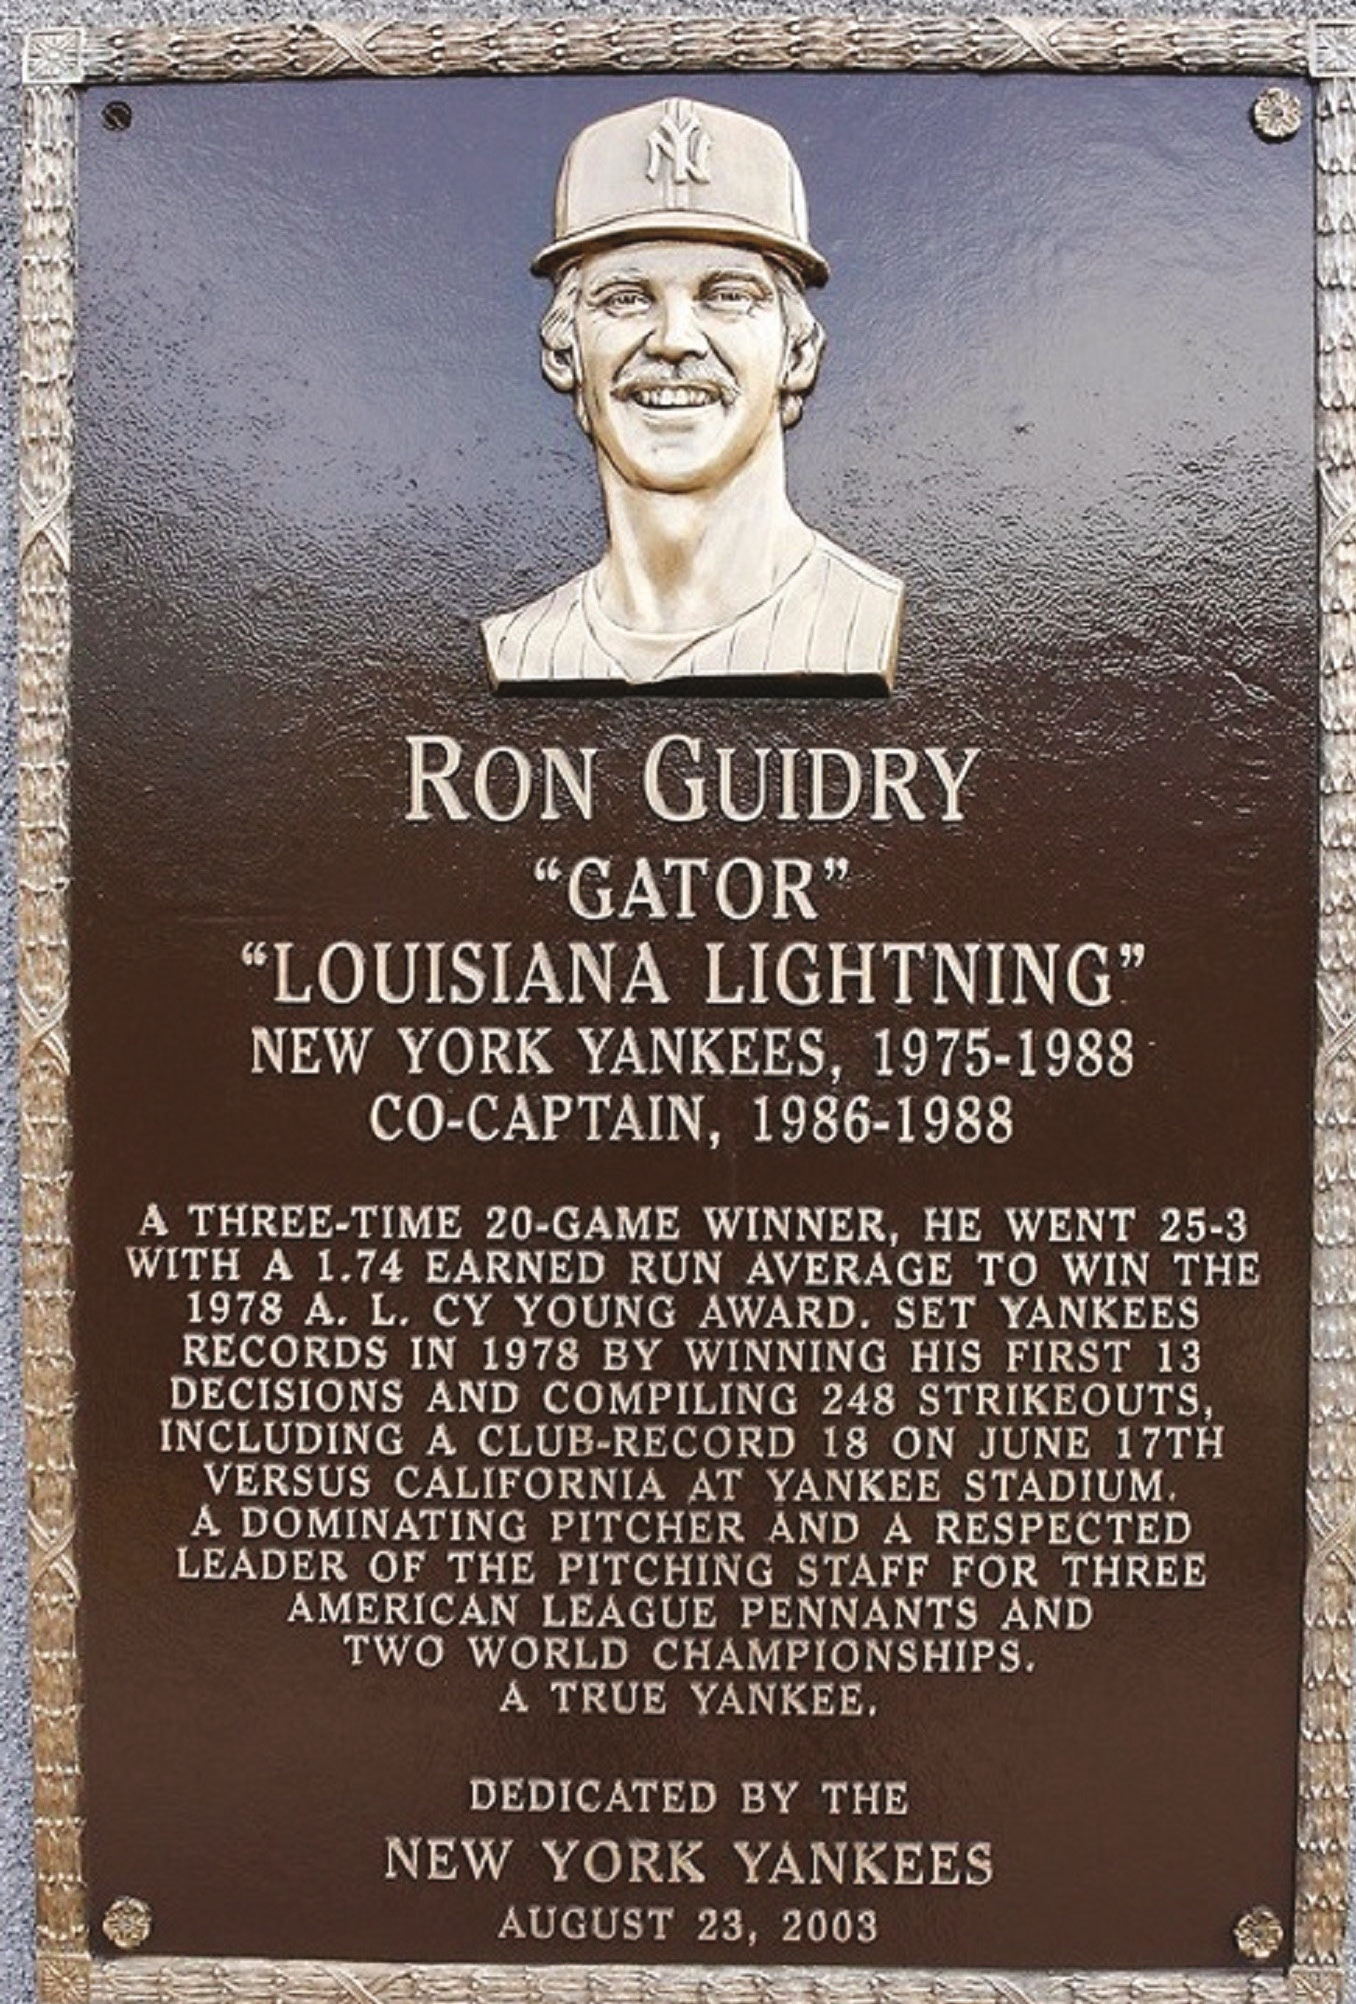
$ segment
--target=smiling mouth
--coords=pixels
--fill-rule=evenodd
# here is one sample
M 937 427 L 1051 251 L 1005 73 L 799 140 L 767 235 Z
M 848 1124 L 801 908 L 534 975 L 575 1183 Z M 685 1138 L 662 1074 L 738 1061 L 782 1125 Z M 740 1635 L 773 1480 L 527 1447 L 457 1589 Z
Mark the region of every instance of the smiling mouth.
M 643 409 L 660 411 L 702 408 L 723 402 L 721 394 L 714 386 L 704 384 L 644 385 L 628 389 L 625 393 L 626 400 L 638 403 Z

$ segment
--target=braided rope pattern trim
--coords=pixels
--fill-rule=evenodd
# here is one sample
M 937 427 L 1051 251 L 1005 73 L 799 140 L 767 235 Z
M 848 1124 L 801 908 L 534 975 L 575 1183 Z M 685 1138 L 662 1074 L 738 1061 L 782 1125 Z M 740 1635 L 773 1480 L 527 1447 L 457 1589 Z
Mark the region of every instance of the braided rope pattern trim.
M 45 1971 L 44 1998 L 79 2000 L 86 1994 L 78 1746 L 77 1578 L 72 1548 L 74 1533 L 73 1379 L 70 1340 L 68 1057 L 65 1034 L 67 1000 L 69 536 L 73 428 L 75 128 L 72 91 L 45 83 L 26 90 L 21 250 L 19 659 L 20 733 L 19 957 L 21 1172 L 31 1626 L 39 1956 Z
M 557 1966 L 546 1968 L 357 1965 L 348 1968 L 316 1964 L 141 1958 L 94 1967 L 93 2004 L 1291 2004 L 1292 1993 L 1285 1977 L 1219 1973 L 1058 1975 L 810 1969 L 749 1970 L 675 1966 L 660 1969 Z M 1337 2004 L 1335 1988 L 1305 1995 L 1306 2004 Z
M 1092 22 L 1055 18 L 857 20 L 844 16 L 736 21 L 701 19 L 519 21 L 316 22 L 213 28 L 85 29 L 81 61 L 84 82 L 113 83 L 144 81 L 546 72 L 575 68 L 606 71 L 725 69 L 1068 70 L 1305 73 L 1309 59 L 1308 31 L 1297 21 L 1211 19 Z
M 1356 1294 L 1356 813 L 1356 80 L 1339 78 L 1319 85 L 1316 94 L 1318 369 L 1320 512 L 1320 698 L 1323 744 L 1320 803 L 1319 1000 L 1323 1037 L 1316 1085 L 1314 1258 L 1308 1506 L 1310 1534 L 1301 1711 L 1296 1952 L 1307 1966 L 1339 1967 L 1346 1921 L 1354 1581 L 1356 1577 L 1356 1368 L 1350 1339 Z

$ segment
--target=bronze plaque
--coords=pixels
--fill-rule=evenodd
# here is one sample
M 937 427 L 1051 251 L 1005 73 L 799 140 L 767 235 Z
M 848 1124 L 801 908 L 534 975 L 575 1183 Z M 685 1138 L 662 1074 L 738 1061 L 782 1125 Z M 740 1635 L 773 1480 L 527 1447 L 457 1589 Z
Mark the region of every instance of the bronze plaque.
M 1311 1259 L 1320 734 L 1314 324 L 1314 133 L 1330 102 L 1272 48 L 1250 75 L 524 74 L 306 78 L 306 37 L 289 56 L 221 52 L 257 79 L 209 87 L 213 51 L 107 48 L 35 105 L 72 109 L 79 189 L 70 615 L 70 1053 L 74 1543 L 35 1591 L 77 1614 L 80 1914 L 48 1944 L 112 1998 L 143 1963 L 269 1997 L 281 1964 L 429 1968 L 418 1984 L 527 1964 L 544 1996 L 561 1968 L 674 1969 L 1221 1971 L 1325 1960 L 1296 1848 L 1317 1796 L 1297 1757 L 1348 1619 L 1345 1599 L 1310 1603 L 1327 1658 L 1301 1673 L 1306 1511 L 1346 1452 L 1316 1391 L 1317 1478 L 1308 1472 L 1310 1322 L 1341 1290 Z M 436 46 L 385 67 L 467 69 Z

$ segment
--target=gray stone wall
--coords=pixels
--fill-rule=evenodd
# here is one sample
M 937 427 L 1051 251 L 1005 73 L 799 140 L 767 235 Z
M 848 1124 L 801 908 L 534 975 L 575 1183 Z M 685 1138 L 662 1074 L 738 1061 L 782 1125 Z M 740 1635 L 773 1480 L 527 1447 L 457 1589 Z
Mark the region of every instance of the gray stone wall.
M 0 685 L 0 1087 L 0 2004 L 33 2004 L 30 1746 L 28 1734 L 18 1271 L 17 1117 L 14 1088 L 17 1035 L 14 987 L 14 903 L 15 691 L 12 664 Z M 68 0 L 0 0 L 0 374 L 7 388 L 0 410 L 0 548 L 3 552 L 3 589 L 0 593 L 0 648 L 8 665 L 14 662 L 15 458 L 18 201 L 20 165 L 20 70 L 22 39 L 27 28 L 74 20 L 110 25 L 158 22 L 372 17 L 379 10 L 340 4 L 315 8 L 261 0 Z M 1180 17 L 1213 11 L 1196 0 L 1165 0 L 1133 10 L 1109 0 L 1042 0 L 1021 11 L 1113 19 L 1134 11 Z M 511 11 L 519 17 L 590 13 L 624 15 L 677 11 L 640 0 L 615 0 L 606 8 L 590 0 L 519 0 Z M 906 6 L 871 0 L 871 14 L 987 14 L 998 10 L 966 0 L 910 0 Z M 700 0 L 699 12 L 734 17 L 807 12 L 778 0 Z M 1295 9 L 1263 0 L 1236 0 L 1223 10 L 1238 16 L 1283 17 Z M 457 10 L 404 0 L 387 12 L 421 19 Z M 1346 1995 L 1356 1999 L 1356 1957 L 1348 1944 Z M 817 0 L 815 13 L 853 13 L 841 0 Z M 1325 8 L 1325 18 L 1356 18 L 1356 4 Z M 460 10 L 488 14 L 501 10 L 488 4 Z

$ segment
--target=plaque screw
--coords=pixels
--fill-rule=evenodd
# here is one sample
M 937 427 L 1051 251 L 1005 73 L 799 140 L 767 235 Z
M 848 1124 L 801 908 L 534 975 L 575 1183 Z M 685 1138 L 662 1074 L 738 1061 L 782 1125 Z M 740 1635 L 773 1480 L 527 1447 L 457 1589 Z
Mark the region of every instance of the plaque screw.
M 107 130 L 119 132 L 129 129 L 132 122 L 132 107 L 124 101 L 115 99 L 106 102 L 101 111 L 101 121 Z
M 151 1909 L 145 1901 L 131 1896 L 121 1896 L 111 1903 L 102 1917 L 102 1932 L 119 1949 L 130 1950 L 142 1946 L 151 1934 L 153 1920 Z
M 1284 1940 L 1284 1930 L 1278 1917 L 1269 1907 L 1259 1905 L 1245 1912 L 1235 1924 L 1233 1931 L 1235 1940 L 1240 1951 L 1251 1960 L 1261 1962 L 1269 1960 L 1277 1954 Z
M 1291 139 L 1300 131 L 1303 118 L 1303 109 L 1300 98 L 1292 91 L 1275 85 L 1263 91 L 1252 104 L 1250 117 L 1255 130 L 1265 141 L 1277 142 Z

